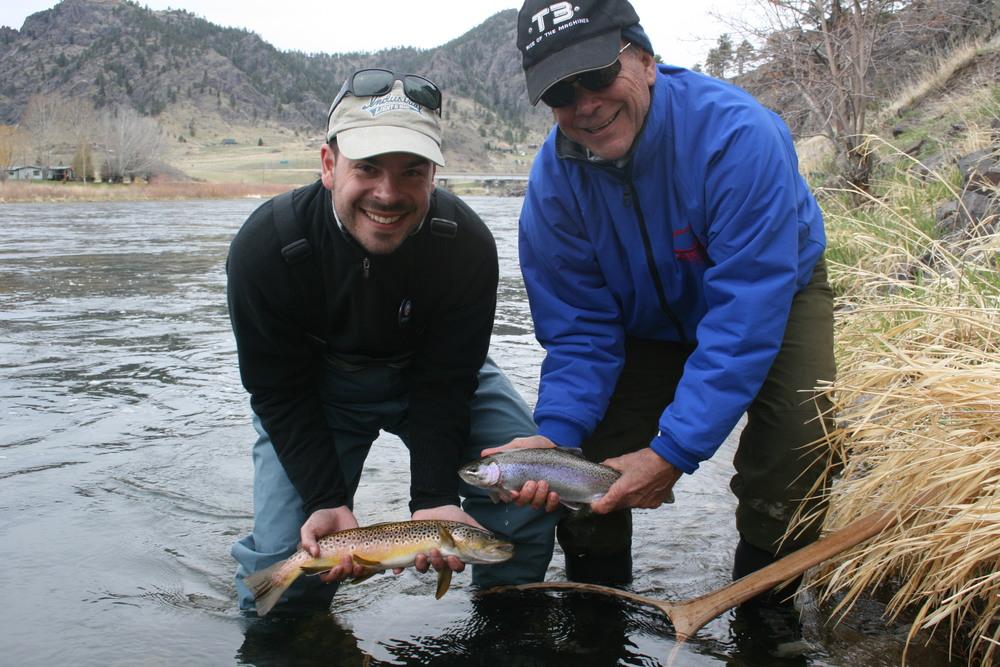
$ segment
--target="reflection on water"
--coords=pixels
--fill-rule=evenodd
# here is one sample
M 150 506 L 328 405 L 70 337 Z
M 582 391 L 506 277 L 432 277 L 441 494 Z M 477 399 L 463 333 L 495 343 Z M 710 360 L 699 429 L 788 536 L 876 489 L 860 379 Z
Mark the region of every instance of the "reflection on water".
M 4 603 L 0 605 L 0 664 L 493 665 L 663 665 L 674 646 L 669 624 L 658 612 L 602 596 L 540 593 L 476 597 L 468 587 L 469 573 L 457 575 L 451 593 L 434 601 L 434 577 L 409 571 L 341 588 L 332 614 L 301 618 L 243 618 L 235 609 L 229 546 L 251 526 L 251 429 L 226 312 L 224 262 L 229 240 L 258 201 L 0 206 L 0 557 Z M 679 486 L 676 505 L 635 513 L 636 592 L 672 599 L 692 597 L 727 583 L 735 537 L 731 515 L 729 446 Z M 848 623 L 833 631 L 815 612 L 804 621 L 804 640 L 787 642 L 763 619 L 728 614 L 714 621 L 679 651 L 677 665 L 898 665 L 902 635 L 879 624 L 877 608 L 868 614 L 873 633 Z M 531 403 L 541 352 L 534 340 L 516 259 L 517 199 L 469 198 L 496 236 L 501 260 L 501 284 L 492 354 Z M 407 454 L 399 441 L 385 435 L 372 450 L 356 503 L 361 522 L 406 519 Z M 945 664 L 939 649 L 916 649 L 909 656 L 913 666 Z M 565 578 L 558 554 L 548 578 Z
M 307 667 L 313 665 L 327 666 L 333 664 L 351 667 L 372 664 L 370 656 L 359 649 L 357 640 L 351 632 L 340 625 L 335 616 L 328 614 L 318 614 L 300 617 L 283 617 L 276 612 L 266 618 L 242 621 L 245 636 L 234 657 L 237 664 L 261 667 L 296 665 Z

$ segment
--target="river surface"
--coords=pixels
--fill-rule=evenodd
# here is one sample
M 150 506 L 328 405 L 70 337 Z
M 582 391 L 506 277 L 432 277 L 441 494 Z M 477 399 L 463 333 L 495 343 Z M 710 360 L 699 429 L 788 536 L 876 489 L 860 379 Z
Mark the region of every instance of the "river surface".
M 770 619 L 727 612 L 677 649 L 670 625 L 659 611 L 616 599 L 580 594 L 526 593 L 473 597 L 468 572 L 456 575 L 450 593 L 435 601 L 433 574 L 381 575 L 337 593 L 331 613 L 297 619 L 242 617 L 235 605 L 230 544 L 251 529 L 252 430 L 247 397 L 240 384 L 224 298 L 224 263 L 229 241 L 259 200 L 0 205 L 0 665 L 665 665 L 675 647 L 675 665 L 900 665 L 906 628 L 881 624 L 876 604 L 838 625 L 807 604 L 801 640 L 789 636 Z M 667 599 L 691 598 L 728 583 L 735 538 L 728 481 L 733 450 L 731 441 L 695 474 L 680 480 L 676 504 L 636 513 L 634 592 Z M 491 354 L 531 404 L 542 352 L 535 341 L 517 264 L 516 227 L 520 199 L 469 197 L 498 240 L 501 268 L 499 307 Z M 355 508 L 361 524 L 404 519 L 408 479 L 407 452 L 397 438 L 382 436 L 369 456 Z M 912 646 L 907 664 L 921 666 L 949 664 L 939 646 Z M 547 578 L 565 580 L 558 549 Z

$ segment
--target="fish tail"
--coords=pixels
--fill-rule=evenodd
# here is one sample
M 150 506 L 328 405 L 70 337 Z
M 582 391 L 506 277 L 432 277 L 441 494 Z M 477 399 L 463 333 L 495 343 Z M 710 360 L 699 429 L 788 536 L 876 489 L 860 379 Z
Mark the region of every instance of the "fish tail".
M 301 567 L 290 565 L 287 560 L 283 560 L 265 569 L 251 574 L 245 578 L 245 583 L 254 596 L 256 611 L 259 616 L 263 617 L 271 610 L 291 584 L 297 579 L 302 572 Z

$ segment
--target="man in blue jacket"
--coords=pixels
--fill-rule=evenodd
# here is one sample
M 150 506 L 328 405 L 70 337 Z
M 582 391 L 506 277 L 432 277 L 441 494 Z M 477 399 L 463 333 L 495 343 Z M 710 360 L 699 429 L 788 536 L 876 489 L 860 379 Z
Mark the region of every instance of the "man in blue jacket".
M 650 42 L 627 0 L 581 0 L 575 3 L 528 0 L 520 10 L 517 33 L 531 102 L 548 104 L 557 122 L 534 161 L 520 220 L 520 258 L 538 339 L 546 351 L 535 414 L 539 434 L 510 442 L 506 447 L 580 446 L 587 457 L 619 469 L 624 475 L 594 507 L 593 521 L 564 521 L 558 529 L 569 579 L 618 585 L 631 581 L 631 508 L 654 508 L 669 499 L 674 482 L 712 456 L 746 412 L 731 487 L 739 502 L 735 518 L 740 535 L 733 575 L 736 579 L 817 538 L 818 526 L 781 542 L 799 501 L 805 498 L 828 460 L 828 450 L 805 447 L 823 437 L 823 422 L 816 413 L 830 406 L 807 392 L 834 377 L 832 296 L 823 259 L 825 239 L 821 212 L 800 175 L 792 139 L 784 123 L 745 92 L 723 82 L 678 67 L 656 64 Z M 543 482 L 528 482 L 515 501 L 553 510 L 559 499 Z

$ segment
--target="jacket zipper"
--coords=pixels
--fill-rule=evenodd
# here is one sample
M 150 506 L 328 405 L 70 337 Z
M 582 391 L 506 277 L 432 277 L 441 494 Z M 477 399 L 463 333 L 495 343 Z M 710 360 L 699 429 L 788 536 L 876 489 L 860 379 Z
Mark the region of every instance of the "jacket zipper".
M 688 340 L 680 320 L 670 307 L 666 297 L 662 281 L 656 266 L 652 247 L 647 227 L 639 202 L 638 194 L 630 177 L 627 181 L 624 196 L 624 207 L 629 208 L 634 206 L 646 256 L 648 269 L 655 287 L 661 309 L 675 327 L 682 342 L 687 342 Z
M 362 262 L 363 276 L 366 280 L 370 275 L 370 262 L 369 258 L 365 257 Z
M 630 160 L 625 170 L 609 163 L 595 165 L 598 169 L 602 169 L 624 183 L 625 187 L 623 201 L 625 208 L 630 208 L 634 205 L 646 256 L 648 269 L 657 293 L 660 308 L 674 326 L 682 342 L 689 342 L 680 320 L 670 307 L 665 295 L 663 284 L 656 266 L 651 243 L 643 214 L 639 202 L 638 194 L 635 189 L 631 173 L 634 164 Z M 560 147 L 560 139 L 564 139 L 567 143 L 572 144 L 560 131 L 557 140 L 557 156 L 563 159 L 574 159 L 589 165 L 588 160 L 577 152 L 572 152 L 564 146 Z

